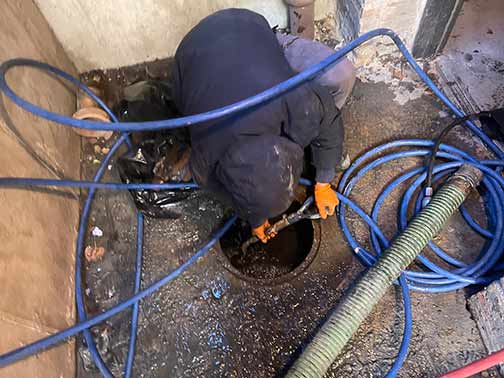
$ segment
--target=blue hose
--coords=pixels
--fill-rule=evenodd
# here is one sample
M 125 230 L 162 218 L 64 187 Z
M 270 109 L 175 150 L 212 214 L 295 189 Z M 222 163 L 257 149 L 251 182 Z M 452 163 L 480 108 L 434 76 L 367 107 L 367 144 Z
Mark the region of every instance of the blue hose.
M 87 319 L 82 288 L 82 279 L 81 274 L 82 258 L 86 233 L 86 228 L 90 210 L 93 199 L 97 189 L 91 188 L 88 193 L 87 197 L 84 204 L 80 220 L 77 241 L 75 268 L 75 288 L 77 313 L 79 322 L 83 322 Z M 87 328 L 82 331 L 91 355 L 96 365 L 105 378 L 112 378 L 112 375 L 99 353 L 93 340 L 90 330 Z M 109 152 L 105 157 L 97 171 L 93 181 L 98 182 L 102 177 L 109 162 L 113 155 L 129 136 L 124 132 L 114 143 Z
M 492 275 L 486 276 L 501 257 L 504 249 L 504 229 L 503 225 L 504 215 L 504 180 L 492 167 L 481 163 L 466 153 L 453 147 L 441 144 L 441 151 L 438 156 L 453 161 L 437 165 L 433 173 L 451 172 L 464 163 L 472 164 L 486 174 L 482 186 L 491 198 L 491 203 L 498 205 L 486 210 L 491 212 L 495 218 L 495 222 L 490 225 L 491 229 L 484 229 L 474 221 L 466 211 L 465 218 L 473 230 L 487 237 L 488 241 L 481 252 L 477 261 L 471 264 L 466 264 L 451 257 L 433 242 L 429 243 L 429 247 L 439 258 L 456 267 L 452 272 L 441 268 L 423 256 L 417 258 L 431 272 L 404 271 L 410 289 L 423 292 L 444 292 L 462 288 L 471 284 L 486 284 L 494 279 Z M 348 197 L 353 188 L 366 173 L 390 161 L 413 156 L 427 156 L 434 142 L 422 140 L 400 140 L 383 145 L 371 150 L 355 161 L 345 173 L 339 185 L 339 191 Z M 425 168 L 415 168 L 403 174 L 388 184 L 376 200 L 372 213 L 372 219 L 377 222 L 380 208 L 387 196 L 391 192 L 404 182 L 415 177 L 414 181 L 410 184 L 401 201 L 398 217 L 398 228 L 399 232 L 405 229 L 407 222 L 407 211 L 413 195 L 424 181 L 426 176 Z M 373 252 L 369 252 L 357 242 L 350 232 L 345 219 L 346 210 L 342 206 L 339 216 L 343 231 L 352 249 L 358 250 L 360 256 L 365 256 L 366 261 L 373 261 L 374 256 L 378 255 L 388 246 L 378 240 L 377 231 L 374 226 L 370 226 L 371 238 Z M 383 155 L 387 150 L 405 147 L 417 147 L 412 150 L 387 154 Z M 417 212 L 420 208 L 421 197 L 415 200 Z M 442 178 L 443 174 L 435 177 Z
M 102 313 L 56 333 L 2 355 L 0 357 L 0 368 L 45 350 L 83 331 L 99 324 L 105 320 L 128 308 L 142 299 L 152 294 L 168 283 L 179 276 L 201 257 L 205 256 L 212 247 L 227 231 L 235 221 L 237 217 L 231 217 L 224 225 L 207 243 L 203 248 L 196 252 L 193 256 L 170 273 L 150 286 L 140 291 L 136 294 L 126 300 Z
M 28 59 L 14 59 L 4 62 L 0 67 L 0 88 L 11 100 L 24 109 L 38 116 L 60 124 L 94 130 L 109 130 L 126 132 L 131 131 L 140 131 L 184 127 L 216 119 L 249 109 L 272 100 L 307 81 L 311 80 L 366 41 L 379 36 L 386 36 L 392 39 L 413 69 L 425 83 L 456 116 L 461 116 L 465 114 L 453 104 L 420 67 L 397 34 L 389 29 L 381 28 L 366 33 L 356 39 L 319 63 L 311 67 L 291 78 L 275 86 L 256 95 L 230 105 L 218 109 L 195 115 L 160 121 L 142 122 L 119 122 L 105 104 L 87 87 L 75 78 L 61 70 L 48 64 Z M 95 121 L 79 120 L 51 112 L 37 106 L 21 98 L 8 86 L 5 76 L 8 70 L 17 66 L 28 66 L 38 68 L 47 71 L 68 81 L 77 86 L 94 99 L 111 117 L 113 123 Z M 467 126 L 500 158 L 504 158 L 504 153 L 494 144 L 490 138 L 471 121 L 466 121 Z
M 161 184 L 133 183 L 105 183 L 90 181 L 64 180 L 52 179 L 17 178 L 0 178 L 0 186 L 9 187 L 16 187 L 47 186 L 70 187 L 76 187 L 86 189 L 130 190 L 157 190 L 190 189 L 198 188 L 197 184 L 193 183 L 165 183 Z
M 124 373 L 124 378 L 130 378 L 131 376 L 134 358 L 137 330 L 138 322 L 139 302 L 135 302 L 133 306 L 130 335 L 130 339 L 126 363 Z M 143 246 L 143 237 L 144 221 L 142 212 L 137 212 L 137 249 L 135 269 L 135 273 L 134 294 L 136 294 L 140 291 L 141 281 L 142 254 Z
M 86 316 L 82 292 L 80 271 L 86 226 L 92 200 L 97 189 L 123 190 L 150 189 L 178 189 L 195 188 L 196 184 L 188 183 L 164 184 L 127 184 L 99 182 L 109 161 L 122 143 L 131 145 L 128 132 L 184 127 L 219 118 L 259 106 L 276 98 L 316 76 L 363 43 L 377 36 L 386 36 L 392 39 L 413 69 L 441 101 L 457 116 L 463 116 L 463 112 L 455 106 L 421 69 L 398 36 L 390 29 L 377 29 L 363 35 L 322 61 L 288 80 L 252 97 L 219 109 L 196 115 L 161 121 L 124 123 L 118 121 L 114 114 L 91 90 L 67 73 L 47 64 L 28 59 L 12 59 L 0 65 L 0 89 L 15 103 L 24 109 L 38 116 L 64 125 L 95 130 L 114 130 L 122 133 L 102 162 L 92 182 L 25 178 L 0 178 L 0 186 L 50 186 L 77 187 L 89 189 L 81 217 L 77 241 L 76 272 L 76 298 L 79 323 L 66 329 L 0 356 L 0 368 L 47 349 L 82 331 L 93 360 L 105 377 L 112 376 L 97 350 L 89 329 L 110 317 L 132 306 L 132 318 L 130 339 L 124 376 L 130 376 L 133 362 L 138 314 L 138 302 L 178 276 L 193 263 L 206 254 L 235 221 L 235 217 L 228 220 L 206 245 L 175 270 L 147 288 L 140 290 L 143 221 L 143 217 L 140 213 L 137 218 L 137 256 L 135 274 L 134 295 L 116 306 L 92 318 Z M 437 255 L 456 268 L 451 271 L 442 269 L 422 256 L 419 260 L 432 271 L 428 272 L 405 271 L 398 281 L 401 286 L 405 307 L 405 328 L 398 356 L 387 377 L 395 377 L 406 357 L 412 329 L 412 318 L 409 289 L 426 292 L 439 292 L 457 289 L 473 283 L 487 283 L 493 278 L 489 273 L 492 267 L 500 269 L 504 267 L 497 263 L 504 249 L 503 221 L 504 195 L 504 181 L 498 172 L 504 165 L 504 152 L 471 121 L 465 121 L 466 126 L 496 155 L 497 159 L 479 161 L 460 150 L 443 144 L 438 156 L 451 161 L 435 167 L 435 179 L 440 180 L 449 172 L 466 161 L 483 170 L 486 176 L 483 182 L 486 191 L 483 196 L 486 205 L 488 224 L 486 229 L 476 223 L 467 211 L 462 210 L 463 217 L 474 231 L 489 239 L 476 262 L 465 264 L 452 258 L 432 242 L 430 246 Z M 342 178 L 339 188 L 341 204 L 339 218 L 344 234 L 359 260 L 366 266 L 371 266 L 389 242 L 384 236 L 377 225 L 379 210 L 386 196 L 400 183 L 416 178 L 405 194 L 401 203 L 398 223 L 400 231 L 407 223 L 406 211 L 415 191 L 425 179 L 425 169 L 419 168 L 407 172 L 387 186 L 377 200 L 371 216 L 367 214 L 347 197 L 357 182 L 367 172 L 389 161 L 410 156 L 426 156 L 434 142 L 418 140 L 405 140 L 390 143 L 377 147 L 356 160 Z M 78 120 L 45 110 L 19 97 L 9 86 L 5 77 L 8 70 L 17 66 L 28 66 L 47 71 L 76 85 L 97 102 L 111 118 L 112 123 Z M 357 213 L 370 227 L 373 251 L 368 251 L 357 242 L 350 232 L 345 219 L 346 206 Z M 407 146 L 411 151 L 380 156 L 387 149 Z M 423 199 L 419 195 L 415 201 L 417 211 Z M 309 184 L 308 180 L 301 180 L 303 185 Z

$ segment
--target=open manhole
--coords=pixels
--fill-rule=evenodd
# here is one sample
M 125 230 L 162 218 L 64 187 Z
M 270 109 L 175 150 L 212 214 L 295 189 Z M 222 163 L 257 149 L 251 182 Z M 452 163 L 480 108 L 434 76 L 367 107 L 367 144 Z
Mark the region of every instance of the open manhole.
M 251 235 L 251 229 L 245 222 L 238 220 L 220 240 L 221 248 L 227 259 L 225 267 L 240 278 L 245 280 L 267 285 L 278 284 L 293 278 L 304 271 L 314 259 L 318 250 L 320 235 L 320 224 L 316 221 L 302 220 L 284 229 L 273 239 L 266 244 L 259 242 L 250 246 L 245 254 L 240 247 Z

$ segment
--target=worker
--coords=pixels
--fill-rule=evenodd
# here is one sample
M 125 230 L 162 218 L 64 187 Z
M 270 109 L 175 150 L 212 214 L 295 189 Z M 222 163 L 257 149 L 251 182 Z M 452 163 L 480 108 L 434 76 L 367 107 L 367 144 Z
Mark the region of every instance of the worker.
M 352 89 L 355 78 L 354 66 L 344 58 L 316 82 L 307 82 L 276 99 L 230 116 L 190 126 L 191 144 L 190 169 L 193 179 L 203 188 L 215 194 L 219 199 L 232 206 L 239 216 L 250 224 L 253 233 L 264 243 L 276 235 L 267 232 L 270 226 L 269 219 L 285 212 L 292 203 L 295 189 L 301 176 L 305 148 L 310 146 L 312 163 L 316 170 L 316 183 L 314 189 L 315 202 L 322 219 L 334 214 L 339 199 L 331 187 L 336 168 L 342 162 L 344 131 L 339 109 Z M 292 77 L 298 72 L 323 59 L 335 51 L 319 43 L 281 34 L 275 35 L 265 18 L 254 12 L 242 9 L 225 9 L 217 12 L 205 18 L 186 35 L 176 51 L 173 74 L 175 103 L 182 115 L 187 116 L 205 112 L 238 102 L 270 88 Z

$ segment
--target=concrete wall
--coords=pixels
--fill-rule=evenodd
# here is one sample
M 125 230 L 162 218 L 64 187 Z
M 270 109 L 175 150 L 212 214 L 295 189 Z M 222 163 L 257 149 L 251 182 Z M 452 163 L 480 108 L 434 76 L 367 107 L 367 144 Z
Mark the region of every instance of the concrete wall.
M 423 13 L 427 0 L 336 0 L 336 20 L 340 37 L 347 41 L 356 37 L 360 34 L 374 29 L 383 27 L 390 28 L 397 32 L 406 43 L 407 45 L 411 47 Z
M 396 32 L 411 50 L 423 15 L 427 0 L 336 0 L 336 29 L 340 39 L 347 42 L 368 31 L 379 28 L 390 28 Z M 377 52 L 376 47 L 379 39 L 373 39 L 371 42 L 366 44 L 357 50 L 356 59 L 356 65 L 365 65 L 374 60 Z M 379 53 L 386 53 L 394 50 L 396 47 L 386 47 L 381 43 Z
M 71 198 L 20 190 L 0 188 L 0 354 L 41 338 L 73 324 L 75 320 L 73 279 L 76 230 L 79 213 L 79 203 L 76 194 Z M 43 177 L 55 178 L 57 173 L 79 179 L 80 141 L 72 131 L 34 117 L 20 110 L 2 95 L 0 125 L 0 176 Z M 2 20 L 0 27 L 0 61 L 15 57 L 29 57 L 45 61 L 75 74 L 75 69 L 32 0 L 1 0 L 0 5 Z M 7 79 L 13 88 L 34 102 L 56 112 L 70 114 L 75 108 L 75 95 L 57 81 L 31 69 L 18 69 L 8 74 Z M 74 343 L 65 343 L 38 356 L 24 360 L 0 370 L 0 377 L 30 378 L 35 377 L 73 377 L 75 370 Z
M 287 10 L 282 0 L 144 0 L 140 1 L 126 0 L 69 0 L 65 1 L 55 0 L 35 0 L 68 54 L 81 73 L 98 68 L 115 68 L 172 56 L 178 44 L 183 37 L 196 23 L 207 15 L 222 8 L 235 7 L 249 8 L 263 14 L 272 25 L 287 26 Z M 334 0 L 316 0 L 316 17 L 321 18 L 334 11 Z
M 411 47 L 415 36 L 426 1 L 424 0 L 366 0 L 365 3 L 361 21 L 361 33 L 374 29 L 382 27 L 387 27 L 397 32 L 409 48 Z

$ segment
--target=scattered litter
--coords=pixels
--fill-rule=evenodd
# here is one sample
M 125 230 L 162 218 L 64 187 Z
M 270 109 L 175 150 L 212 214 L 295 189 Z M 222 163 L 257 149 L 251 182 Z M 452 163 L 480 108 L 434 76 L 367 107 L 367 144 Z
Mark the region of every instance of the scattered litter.
M 88 262 L 95 262 L 102 258 L 104 256 L 105 252 L 105 251 L 104 247 L 97 247 L 87 246 L 84 253 L 85 257 Z
M 107 168 L 108 168 L 109 171 L 112 170 L 112 166 L 113 168 L 112 164 L 109 164 Z
M 92 163 L 96 165 L 98 165 L 102 162 L 101 161 L 97 159 L 93 159 Z
M 230 285 L 229 284 L 224 278 L 220 277 L 218 277 L 213 283 L 211 290 L 212 296 L 216 299 L 218 300 L 222 298 L 225 292 L 229 289 Z
M 115 286 L 113 286 L 107 290 L 107 295 L 108 299 L 112 299 L 115 295 L 116 294 L 116 290 Z
M 91 331 L 93 339 L 95 342 L 99 353 L 107 365 L 112 366 L 112 372 L 116 377 L 116 369 L 113 367 L 117 365 L 117 357 L 112 353 L 111 348 L 110 336 L 111 330 L 107 327 L 99 327 L 101 328 L 96 328 Z M 95 372 L 96 368 L 89 350 L 84 342 L 79 345 L 78 351 L 83 363 L 83 367 L 85 371 L 91 372 Z
M 99 108 L 93 106 L 89 107 L 80 108 L 77 112 L 74 113 L 72 117 L 79 120 L 94 120 L 104 122 L 110 122 L 109 116 L 106 112 Z M 113 131 L 107 130 L 97 130 L 83 129 L 76 127 L 71 128 L 78 134 L 84 137 L 91 138 L 97 138 L 102 137 L 108 139 L 113 135 Z
M 88 372 L 96 368 L 95 367 L 91 354 L 88 348 L 83 345 L 82 344 L 79 348 L 79 354 L 81 358 L 83 365 L 84 370 Z
M 96 154 L 100 154 L 101 152 L 101 147 L 99 145 L 95 144 L 94 147 L 94 151 Z
M 335 48 L 340 42 L 337 37 L 336 24 L 332 15 L 327 15 L 326 18 L 319 20 L 315 21 L 315 40 L 319 41 L 332 48 Z
M 447 112 L 443 111 L 439 111 L 438 115 L 439 115 L 440 118 L 445 118 L 449 116 L 449 114 Z
M 101 237 L 103 236 L 103 232 L 99 227 L 95 226 L 94 226 L 91 231 L 92 235 L 96 237 Z
M 222 331 L 222 330 L 219 329 L 214 332 L 210 333 L 207 340 L 207 345 L 212 349 L 222 349 L 226 346 L 226 342 L 225 337 Z
M 223 295 L 224 291 L 219 287 L 213 287 L 212 290 L 212 294 L 215 299 L 221 299 Z
M 101 148 L 101 153 L 106 155 L 107 154 L 110 152 L 110 148 L 106 147 L 102 147 L 104 148 Z

